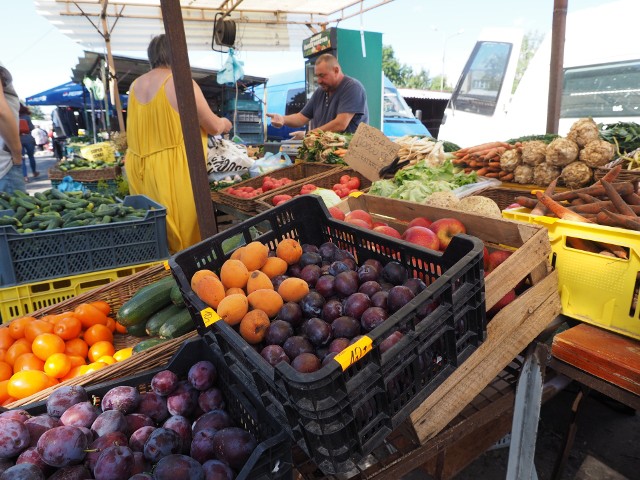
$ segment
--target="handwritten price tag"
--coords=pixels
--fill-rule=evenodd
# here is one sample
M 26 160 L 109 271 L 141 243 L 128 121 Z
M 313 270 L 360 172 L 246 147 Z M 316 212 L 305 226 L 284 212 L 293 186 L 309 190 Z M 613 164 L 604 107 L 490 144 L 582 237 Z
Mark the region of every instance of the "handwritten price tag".
M 380 179 L 378 172 L 384 167 L 392 163 L 396 157 L 401 146 L 393 142 L 388 138 L 379 130 L 366 124 L 360 123 L 357 129 L 349 144 L 344 160 L 350 167 L 359 172 L 372 182 Z

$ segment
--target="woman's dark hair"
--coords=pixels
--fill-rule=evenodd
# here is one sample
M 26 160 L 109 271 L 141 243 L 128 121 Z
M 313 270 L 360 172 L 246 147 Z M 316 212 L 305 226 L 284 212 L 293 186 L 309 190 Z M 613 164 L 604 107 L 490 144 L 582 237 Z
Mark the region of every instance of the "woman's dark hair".
M 167 38 L 164 33 L 153 38 L 148 46 L 147 53 L 151 68 L 155 68 L 163 66 L 171 66 L 171 60 L 170 51 Z
M 31 113 L 29 108 L 23 104 L 21 102 L 19 109 L 19 115 L 30 115 Z

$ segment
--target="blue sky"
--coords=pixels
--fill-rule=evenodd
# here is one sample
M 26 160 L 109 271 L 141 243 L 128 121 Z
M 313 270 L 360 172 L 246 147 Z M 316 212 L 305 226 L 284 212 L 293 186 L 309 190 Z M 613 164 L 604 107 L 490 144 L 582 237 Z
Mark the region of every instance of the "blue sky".
M 363 18 L 357 17 L 341 23 L 342 28 L 359 29 L 362 21 L 364 29 L 383 33 L 383 44 L 393 46 L 397 59 L 418 71 L 423 67 L 432 76 L 439 75 L 442 69 L 443 48 L 446 40 L 446 54 L 445 71 L 450 83 L 454 83 L 475 43 L 477 37 L 483 27 L 519 27 L 526 31 L 548 32 L 552 23 L 553 0 L 396 0 L 363 14 Z M 17 90 L 22 98 L 26 97 L 69 81 L 72 69 L 84 49 L 62 34 L 44 18 L 36 14 L 33 0 L 2 0 L 0 7 L 0 60 L 13 74 Z M 303 63 L 301 48 L 291 52 L 240 52 L 240 57 L 245 63 L 245 72 L 252 75 L 265 76 L 301 67 Z M 213 52 L 189 52 L 192 65 L 215 69 L 223 67 L 224 58 Z M 568 0 L 569 11 L 607 3 L 612 0 Z M 144 52 L 138 52 L 135 56 L 145 57 Z

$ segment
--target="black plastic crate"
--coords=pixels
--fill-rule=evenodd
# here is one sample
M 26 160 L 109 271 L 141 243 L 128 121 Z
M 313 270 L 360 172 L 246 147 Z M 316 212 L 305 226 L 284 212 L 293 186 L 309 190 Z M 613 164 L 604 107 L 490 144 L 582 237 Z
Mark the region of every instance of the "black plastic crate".
M 13 226 L 0 226 L 0 287 L 4 287 L 69 276 L 166 259 L 169 255 L 166 233 L 166 208 L 143 195 L 126 196 L 122 205 L 147 210 L 146 216 L 135 220 L 40 231 L 29 233 L 18 233 Z M 12 215 L 13 211 L 2 211 Z
M 156 368 L 140 374 L 103 383 L 90 387 L 85 387 L 90 398 L 95 397 L 99 400 L 113 387 L 123 385 L 137 387 L 141 393 L 150 391 L 150 381 L 157 372 L 167 369 L 175 373 L 181 378 L 186 378 L 189 368 L 198 361 L 210 360 L 217 368 L 219 378 L 217 384 L 223 393 L 227 410 L 237 425 L 252 433 L 259 443 L 242 470 L 238 474 L 235 480 L 292 480 L 291 441 L 281 424 L 267 412 L 259 398 L 232 372 L 227 368 L 219 348 L 215 345 L 209 345 L 203 338 L 196 338 L 186 342 L 174 355 L 167 366 Z M 46 400 L 22 407 L 32 415 L 46 414 Z
M 283 416 L 295 441 L 326 474 L 345 473 L 353 470 L 356 462 L 369 453 L 459 366 L 483 341 L 486 330 L 482 260 L 483 244 L 479 239 L 465 235 L 456 236 L 444 253 L 432 251 L 333 219 L 320 199 L 307 195 L 298 197 L 199 243 L 171 257 L 169 263 L 200 333 L 216 341 L 224 353 L 228 366 L 255 383 L 254 387 L 270 410 Z M 351 252 L 359 264 L 372 257 L 383 262 L 397 260 L 409 267 L 412 275 L 423 279 L 429 287 L 344 353 L 347 357 L 344 368 L 337 362 L 331 362 L 316 372 L 301 375 L 285 362 L 273 368 L 224 321 L 215 321 L 217 315 L 195 295 L 190 286 L 190 278 L 199 269 L 218 270 L 232 252 L 223 250 L 223 245 L 242 245 L 252 242 L 250 227 L 263 232 L 257 239 L 273 249 L 281 239 L 292 237 L 303 243 L 321 244 L 330 241 Z M 378 348 L 381 342 L 397 329 L 406 333 L 398 343 L 382 355 Z M 420 316 L 417 311 L 436 301 L 440 306 Z

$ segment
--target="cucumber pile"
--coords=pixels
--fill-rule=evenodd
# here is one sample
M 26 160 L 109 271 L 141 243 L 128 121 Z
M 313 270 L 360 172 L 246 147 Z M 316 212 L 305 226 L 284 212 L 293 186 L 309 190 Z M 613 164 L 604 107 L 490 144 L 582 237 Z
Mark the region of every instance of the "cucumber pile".
M 140 289 L 126 302 L 120 308 L 117 314 L 117 321 L 127 328 L 127 333 L 136 336 L 150 336 L 151 338 L 142 341 L 134 347 L 134 354 L 170 339 L 176 338 L 195 329 L 195 324 L 186 307 L 178 286 L 173 277 L 169 276 L 155 282 Z
M 94 192 L 62 192 L 53 188 L 42 192 L 38 192 L 31 196 L 18 190 L 12 195 L 0 191 L 0 210 L 11 210 L 13 214 L 0 215 L 0 226 L 13 226 L 18 233 L 31 233 L 37 231 L 76 227 L 125 221 L 138 220 L 145 217 L 148 212 L 144 209 L 138 209 L 124 205 L 118 201 L 114 195 L 106 195 Z

